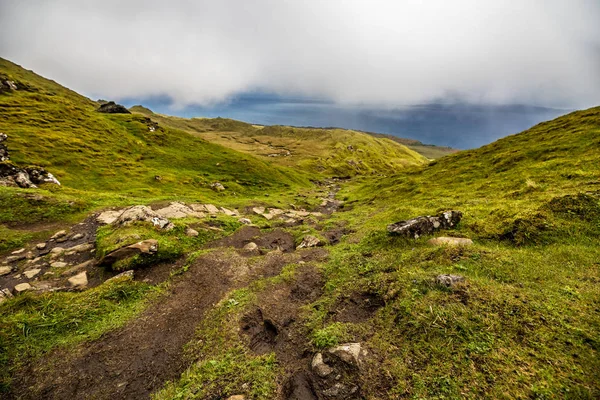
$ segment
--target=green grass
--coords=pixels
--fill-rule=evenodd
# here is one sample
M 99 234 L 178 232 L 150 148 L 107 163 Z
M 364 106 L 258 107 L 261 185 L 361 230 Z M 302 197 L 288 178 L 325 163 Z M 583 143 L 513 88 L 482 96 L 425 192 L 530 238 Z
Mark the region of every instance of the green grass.
M 0 303 L 0 392 L 6 390 L 10 383 L 10 372 L 20 366 L 22 362 L 33 359 L 59 346 L 75 345 L 81 342 L 97 339 L 104 332 L 118 328 L 142 310 L 149 300 L 161 291 L 143 283 L 133 282 L 129 279 L 120 279 L 80 293 L 49 293 L 38 295 L 28 293 Z

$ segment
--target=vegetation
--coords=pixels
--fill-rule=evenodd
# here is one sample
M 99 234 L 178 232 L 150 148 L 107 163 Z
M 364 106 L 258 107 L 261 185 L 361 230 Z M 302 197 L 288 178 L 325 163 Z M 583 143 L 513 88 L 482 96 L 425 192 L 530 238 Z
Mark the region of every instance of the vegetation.
M 95 209 L 170 200 L 205 202 L 242 208 L 256 205 L 315 209 L 329 190 L 312 184 L 333 176 L 349 176 L 335 197 L 345 202 L 332 216 L 307 218 L 304 224 L 293 227 L 264 219 L 255 221 L 263 234 L 280 225 L 299 243 L 307 233 L 325 241 L 330 230 L 344 231 L 340 243 L 325 247 L 326 256 L 292 260 L 272 274 L 259 275 L 249 281 L 235 281 L 225 296 L 204 315 L 186 349 L 186 372 L 153 395 L 155 399 L 224 397 L 242 393 L 251 399 L 272 399 L 280 390 L 288 367 L 278 351 L 255 354 L 240 333 L 240 322 L 251 309 L 282 303 L 294 308 L 295 344 L 309 355 L 342 342 L 360 342 L 370 353 L 357 381 L 365 398 L 474 398 L 600 398 L 600 315 L 597 308 L 600 297 L 600 108 L 575 112 L 477 149 L 459 152 L 430 161 L 399 143 L 353 131 L 281 127 L 260 127 L 225 119 L 184 119 L 155 114 L 141 106 L 132 108 L 134 115 L 107 115 L 95 113 L 96 103 L 1 59 L 0 70 L 25 89 L 0 95 L 0 131 L 7 133 L 14 163 L 45 165 L 64 185 L 33 190 L 0 187 L 0 252 L 46 237 L 58 227 L 75 223 Z M 156 286 L 124 279 L 81 292 L 18 296 L 0 304 L 0 354 L 5 385 L 22 364 L 54 349 L 96 339 L 103 333 L 122 325 L 159 299 L 169 282 Z M 242 226 L 234 217 L 177 220 L 173 231 L 162 232 L 147 224 L 99 228 L 96 241 L 97 257 L 142 239 L 155 238 L 160 242 L 158 260 L 171 261 L 187 256 L 188 263 L 177 272 L 185 280 L 188 266 L 208 241 L 234 233 Z M 439 234 L 471 238 L 475 243 L 469 247 L 431 246 L 427 237 L 410 239 L 388 235 L 385 228 L 389 223 L 453 209 L 465 213 L 459 227 Z M 273 297 L 296 282 L 301 266 L 315 268 L 317 296 L 299 307 L 287 297 Z M 235 257 L 232 274 L 254 266 L 264 255 L 244 258 L 231 249 L 218 248 L 220 258 Z M 372 307 L 352 313 L 352 318 L 340 318 L 348 298 L 368 298 Z M 434 283 L 438 274 L 463 275 L 466 281 L 450 288 Z M 137 256 L 114 269 L 148 266 L 145 259 Z M 201 235 L 190 239 L 183 230 L 195 223 Z M 217 193 L 208 186 L 217 180 L 228 188 Z M 160 128 L 152 133 L 154 121 Z

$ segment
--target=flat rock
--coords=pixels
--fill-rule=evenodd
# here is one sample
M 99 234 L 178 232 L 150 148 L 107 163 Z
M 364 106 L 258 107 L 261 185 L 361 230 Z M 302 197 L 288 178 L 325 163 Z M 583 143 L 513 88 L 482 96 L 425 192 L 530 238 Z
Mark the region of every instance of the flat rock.
M 135 255 L 140 254 L 152 255 L 158 252 L 159 245 L 157 240 L 153 239 L 147 239 L 134 244 L 120 248 L 106 255 L 100 262 L 101 265 L 111 265 L 118 261 L 131 257 Z
M 62 230 L 57 232 L 49 239 L 53 240 L 57 240 L 55 239 L 61 238 L 67 235 L 67 231 L 66 230 Z
M 188 227 L 185 232 L 186 236 L 191 237 L 197 237 L 199 234 L 200 233 L 196 230 L 192 228 Z
M 258 250 L 258 246 L 257 244 L 253 242 L 248 242 L 243 248 L 243 250 L 248 251 L 254 251 Z
M 428 243 L 433 245 L 440 246 L 444 245 L 453 246 L 469 246 L 473 244 L 472 240 L 468 238 L 445 237 L 437 237 L 429 240 Z
M 88 282 L 87 275 L 87 273 L 88 272 L 84 271 L 68 279 L 69 284 L 73 287 L 79 287 L 79 288 L 87 286 Z
M 250 219 L 246 218 L 241 218 L 237 221 L 243 224 L 248 225 L 252 224 L 252 221 Z
M 175 226 L 167 219 L 160 216 L 149 207 L 141 205 L 138 205 L 125 209 L 113 223 L 119 225 L 128 225 L 136 221 L 149 222 L 161 229 L 170 230 Z
M 155 211 L 158 215 L 164 218 L 171 219 L 185 218 L 190 216 L 197 217 L 198 213 L 191 208 L 184 204 L 179 202 L 172 202 L 168 206 L 161 209 Z
M 264 214 L 265 210 L 265 207 L 254 207 L 253 209 L 252 207 L 252 212 L 258 215 L 260 215 Z
M 224 207 L 220 207 L 221 212 L 228 216 L 236 216 L 238 215 L 237 212 L 235 212 Z
M 452 287 L 461 282 L 462 282 L 466 281 L 464 277 L 459 275 L 445 274 L 440 274 L 442 275 L 438 275 L 435 279 L 435 282 L 440 285 L 448 287 Z
M 83 270 L 87 268 L 95 263 L 95 260 L 88 260 L 88 261 L 78 264 L 70 268 L 62 273 L 61 276 L 70 276 Z
M 21 248 L 21 249 L 13 251 L 13 252 L 10 253 L 13 255 L 17 255 L 25 252 L 26 249 L 25 248 Z
M 97 222 L 101 224 L 105 224 L 106 225 L 114 223 L 122 213 L 123 212 L 122 210 L 118 211 L 108 210 L 110 211 L 105 211 L 99 214 L 96 218 Z
M 25 254 L 17 254 L 19 255 L 15 255 L 9 256 L 5 258 L 5 262 L 10 263 L 18 261 L 25 259 Z
M 15 294 L 19 294 L 29 290 L 31 290 L 33 289 L 31 285 L 28 283 L 20 283 L 15 286 L 14 289 Z
M 313 247 L 320 246 L 323 244 L 320 239 L 314 236 L 310 235 L 306 235 L 301 243 L 297 248 L 299 249 L 304 248 L 309 248 Z
M 275 216 L 269 213 L 265 213 L 261 215 L 263 216 L 263 217 L 268 220 L 272 220 Z
M 226 400 L 244 400 L 247 398 L 243 395 L 231 395 L 233 396 L 229 396 Z
M 37 275 L 41 272 L 41 269 L 31 269 L 23 272 L 23 276 L 24 275 L 29 279 L 31 279 Z
M 68 264 L 65 262 L 58 261 L 50 264 L 51 267 L 56 268 L 62 268 L 67 266 Z
M 66 251 L 74 253 L 79 253 L 91 250 L 95 247 L 93 243 L 85 243 L 78 245 L 65 249 L 65 251 Z
M 10 274 L 12 272 L 12 268 L 8 266 L 0 266 L 0 276 L 2 276 Z
M 44 241 L 43 243 L 40 243 L 36 244 L 36 249 L 41 250 L 45 249 L 47 245 Z
M 83 238 L 84 236 L 83 234 L 79 233 L 76 234 L 72 236 L 71 236 L 70 240 L 71 240 L 75 241 Z
M 210 214 L 217 214 L 219 213 L 219 209 L 215 206 L 211 204 L 207 204 L 205 205 L 206 211 Z

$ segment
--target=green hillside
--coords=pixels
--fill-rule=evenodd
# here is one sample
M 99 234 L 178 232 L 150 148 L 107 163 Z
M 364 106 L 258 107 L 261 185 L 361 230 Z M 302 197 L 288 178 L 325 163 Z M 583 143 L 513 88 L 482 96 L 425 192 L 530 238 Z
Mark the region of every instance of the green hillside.
M 600 391 L 600 107 L 575 112 L 477 149 L 459 152 L 431 161 L 396 141 L 347 130 L 256 126 L 228 119 L 179 118 L 156 114 L 141 106 L 132 107 L 133 114 L 103 114 L 96 111 L 99 104 L 4 60 L 0 60 L 0 80 L 15 80 L 18 89 L 0 93 L 0 125 L 15 165 L 43 165 L 62 182 L 62 186 L 43 185 L 40 189 L 0 188 L 0 397 L 30 399 L 46 398 L 260 399 L 302 400 L 381 399 L 597 399 Z M 388 234 L 388 224 L 451 210 L 463 212 L 458 226 L 413 238 Z M 170 228 L 160 229 L 152 219 L 101 224 L 93 213 L 106 208 L 122 209 L 132 205 L 152 205 L 151 214 L 168 205 Z M 465 246 L 436 245 L 428 240 L 438 236 L 472 239 Z M 446 286 L 439 277 L 450 273 L 456 281 Z M 209 185 L 220 181 L 226 190 L 214 191 Z M 126 269 L 128 274 L 108 280 Z

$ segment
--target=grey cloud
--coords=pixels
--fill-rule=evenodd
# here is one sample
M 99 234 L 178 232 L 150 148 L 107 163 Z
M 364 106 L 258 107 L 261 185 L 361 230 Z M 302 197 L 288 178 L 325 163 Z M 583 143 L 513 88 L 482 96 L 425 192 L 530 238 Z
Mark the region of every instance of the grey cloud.
M 585 107 L 600 103 L 600 2 L 592 0 L 546 0 L 510 1 L 445 0 L 421 1 L 344 0 L 312 1 L 270 0 L 171 1 L 3 0 L 0 4 L 0 55 L 91 96 L 117 99 L 163 95 L 171 97 L 176 106 L 222 102 L 239 93 L 259 91 L 288 95 L 301 95 L 347 104 L 389 107 L 452 99 L 468 102 L 499 104 L 521 103 L 563 107 Z

